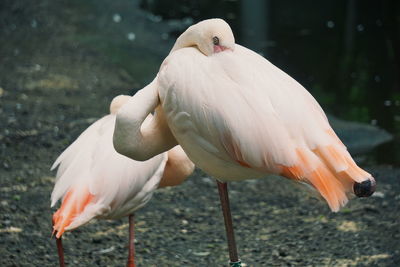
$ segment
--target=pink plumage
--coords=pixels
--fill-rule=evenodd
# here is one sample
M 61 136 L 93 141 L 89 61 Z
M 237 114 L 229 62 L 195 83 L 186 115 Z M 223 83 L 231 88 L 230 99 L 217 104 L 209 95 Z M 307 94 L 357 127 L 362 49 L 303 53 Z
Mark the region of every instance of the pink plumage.
M 133 116 L 128 104 L 118 114 L 115 136 L 119 136 L 122 129 L 131 127 L 146 132 L 146 127 L 141 124 L 144 117 L 158 105 L 163 117 L 159 119 L 167 122 L 167 127 L 160 128 L 168 137 L 172 134 L 175 140 L 167 139 L 164 143 L 162 135 L 157 136 L 158 143 L 165 148 L 179 143 L 194 163 L 208 173 L 223 181 L 235 181 L 252 178 L 259 178 L 269 174 L 279 174 L 288 178 L 307 183 L 317 189 L 325 199 L 334 212 L 347 203 L 349 195 L 368 196 L 373 193 L 375 185 L 374 178 L 356 165 L 345 147 L 333 131 L 322 109 L 313 97 L 295 80 L 258 54 L 242 46 L 236 44 L 231 29 L 227 23 L 219 19 L 211 19 L 199 23 L 188 28 L 177 40 L 170 54 L 164 61 L 155 80 L 133 97 L 137 114 Z M 133 158 L 144 159 L 154 154 L 143 154 L 140 149 L 132 149 L 133 153 L 127 153 Z M 140 138 L 146 139 L 145 135 L 137 135 L 140 144 Z M 121 145 L 120 153 L 126 153 Z M 157 151 L 156 146 L 147 149 Z
M 209 19 L 191 26 L 178 38 L 168 57 L 164 61 L 156 78 L 147 86 L 141 90 L 118 112 L 114 136 L 114 144 L 117 151 L 136 160 L 146 160 L 157 154 L 170 148 L 179 143 L 193 162 L 199 167 L 221 181 L 217 181 L 227 236 L 231 266 L 241 266 L 236 247 L 230 211 L 226 182 L 263 177 L 269 174 L 278 174 L 296 181 L 309 184 L 317 190 L 327 202 L 332 211 L 337 211 L 348 202 L 348 196 L 354 194 L 360 197 L 370 196 L 375 191 L 375 180 L 371 175 L 358 167 L 351 157 L 346 148 L 333 131 L 323 111 L 314 98 L 297 82 L 264 58 L 252 51 L 235 43 L 233 34 L 228 24 L 220 19 Z M 144 121 L 148 114 L 156 110 L 155 117 L 149 122 Z
M 327 201 L 332 210 L 336 211 L 347 202 L 347 195 L 353 192 L 353 183 L 373 179 L 371 175 L 357 167 L 345 147 L 339 140 L 331 128 L 325 115 L 315 99 L 298 83 L 285 73 L 257 54 L 237 44 L 233 51 L 226 51 L 206 57 L 195 48 L 180 49 L 169 56 L 159 73 L 158 80 L 160 99 L 172 132 L 189 156 L 200 168 L 224 181 L 240 180 L 260 177 L 266 174 L 280 174 L 290 178 L 309 183 L 317 189 Z
M 51 206 L 55 205 L 58 200 L 62 197 L 62 205 L 53 216 L 54 230 L 59 239 L 65 230 L 71 230 L 84 224 L 94 218 L 109 219 L 116 219 L 129 215 L 146 204 L 151 198 L 154 191 L 160 186 L 170 186 L 180 184 L 193 170 L 194 166 L 179 146 L 174 147 L 169 151 L 155 156 L 143 162 L 133 160 L 116 152 L 113 146 L 113 134 L 117 110 L 131 97 L 127 96 L 120 96 L 115 98 L 110 107 L 111 113 L 98 120 L 90 126 L 59 156 L 53 165 L 52 169 L 58 167 L 56 183 L 51 196 Z

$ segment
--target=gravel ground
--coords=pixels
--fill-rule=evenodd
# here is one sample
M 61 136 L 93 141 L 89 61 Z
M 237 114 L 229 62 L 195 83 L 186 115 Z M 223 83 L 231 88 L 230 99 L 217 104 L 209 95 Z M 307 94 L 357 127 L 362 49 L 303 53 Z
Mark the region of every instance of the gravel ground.
M 171 43 L 162 36 L 146 34 L 155 31 L 160 32 L 171 25 L 154 22 L 154 18 L 132 9 L 130 1 L 118 1 L 116 5 L 104 8 L 108 1 L 57 1 L 43 0 L 34 2 L 4 0 L 0 5 L 0 61 L 0 266 L 56 266 L 58 260 L 54 241 L 51 237 L 51 213 L 49 199 L 53 184 L 54 174 L 49 169 L 56 156 L 92 122 L 106 113 L 111 99 L 118 94 L 132 92 L 131 88 L 139 88 L 153 75 Z M 400 229 L 399 225 L 400 201 L 399 169 L 389 165 L 363 166 L 377 178 L 378 188 L 374 198 L 356 199 L 338 213 L 331 213 L 325 203 L 313 197 L 305 190 L 284 179 L 273 177 L 268 179 L 229 184 L 237 242 L 241 259 L 249 266 L 400 266 Z M 137 212 L 136 260 L 139 266 L 227 266 L 227 252 L 223 223 L 215 181 L 199 170 L 180 187 L 159 190 L 147 206 Z M 67 266 L 121 266 L 125 264 L 127 253 L 127 219 L 116 221 L 96 221 L 65 235 L 64 243 Z M 136 39 L 132 41 L 128 26 L 116 29 L 117 24 L 130 22 Z M 122 21 L 117 23 L 113 14 L 122 14 Z M 123 41 L 116 42 L 117 36 L 124 36 Z

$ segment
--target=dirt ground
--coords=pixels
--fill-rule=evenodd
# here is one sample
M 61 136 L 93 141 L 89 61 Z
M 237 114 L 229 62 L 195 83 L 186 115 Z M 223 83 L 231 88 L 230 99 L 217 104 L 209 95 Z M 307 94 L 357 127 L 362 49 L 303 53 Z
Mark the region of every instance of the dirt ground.
M 129 1 L 119 1 L 108 8 L 109 1 L 45 1 L 32 2 L 4 0 L 0 4 L 0 221 L 0 266 L 57 266 L 58 262 L 54 239 L 51 239 L 51 223 L 50 194 L 53 186 L 54 174 L 48 170 L 58 154 L 80 134 L 91 122 L 108 112 L 108 105 L 113 96 L 139 88 L 152 77 L 172 42 L 162 34 L 162 30 L 175 25 L 158 23 L 157 19 L 134 9 Z M 230 197 L 240 256 L 247 266 L 400 266 L 400 198 L 399 169 L 389 165 L 363 165 L 378 181 L 377 195 L 368 199 L 355 199 L 339 213 L 331 213 L 325 203 L 313 197 L 306 191 L 281 178 L 274 178 L 230 184 Z M 136 255 L 138 266 L 227 266 L 227 251 L 223 223 L 215 181 L 198 169 L 194 174 L 181 187 L 159 190 L 146 207 L 137 212 Z M 96 221 L 65 235 L 64 243 L 67 266 L 124 266 L 127 255 L 127 219 L 116 221 Z M 121 14 L 123 20 L 117 23 L 114 14 Z M 148 32 L 160 32 L 156 37 Z

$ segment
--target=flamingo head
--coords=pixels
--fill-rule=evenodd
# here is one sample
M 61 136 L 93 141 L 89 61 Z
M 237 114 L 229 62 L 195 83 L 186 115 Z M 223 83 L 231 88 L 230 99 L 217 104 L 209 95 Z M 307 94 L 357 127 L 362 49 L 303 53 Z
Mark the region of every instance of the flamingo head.
M 221 19 L 209 19 L 200 22 L 190 27 L 178 38 L 176 43 L 171 52 L 184 47 L 194 46 L 198 48 L 204 55 L 209 56 L 221 52 L 228 50 L 229 51 L 233 51 L 235 47 L 235 40 L 231 29 L 228 23 Z
M 226 50 L 230 50 L 233 51 L 235 46 L 235 40 L 231 29 L 228 23 L 221 19 L 208 19 L 210 20 L 205 20 L 195 25 L 199 28 L 199 37 L 197 43 L 199 50 L 204 54 L 208 56 L 212 54 L 222 52 Z

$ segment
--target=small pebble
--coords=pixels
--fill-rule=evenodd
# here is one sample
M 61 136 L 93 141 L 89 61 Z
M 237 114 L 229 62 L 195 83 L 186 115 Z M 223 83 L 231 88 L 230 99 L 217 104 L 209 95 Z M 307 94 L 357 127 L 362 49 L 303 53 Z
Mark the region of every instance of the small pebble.
M 131 41 L 134 41 L 136 37 L 135 33 L 131 32 L 127 34 L 127 39 Z
M 335 24 L 334 22 L 330 20 L 331 21 L 327 21 L 326 26 L 329 28 L 334 28 Z
M 372 197 L 383 198 L 385 197 L 385 194 L 383 192 L 377 191 L 379 192 L 375 192 L 372 196 Z
M 207 256 L 211 253 L 209 252 L 194 252 L 192 253 L 196 256 Z
M 113 20 L 115 23 L 119 23 L 122 19 L 122 17 L 118 14 L 114 14 L 113 16 Z

